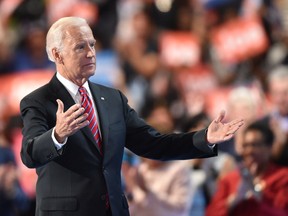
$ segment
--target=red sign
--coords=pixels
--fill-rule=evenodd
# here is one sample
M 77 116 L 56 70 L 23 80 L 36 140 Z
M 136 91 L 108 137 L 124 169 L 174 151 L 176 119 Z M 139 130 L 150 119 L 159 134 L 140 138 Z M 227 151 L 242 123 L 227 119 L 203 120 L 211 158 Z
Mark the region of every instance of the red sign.
M 208 91 L 209 90 L 214 89 L 217 85 L 217 81 L 210 67 L 207 66 L 202 64 L 197 64 L 199 65 L 192 67 L 194 68 L 180 70 L 175 74 L 178 85 L 184 93 L 190 91 L 194 91 L 200 93 L 204 93 Z
M 53 76 L 54 72 L 46 70 L 37 70 L 35 71 L 31 71 L 23 73 L 17 73 L 9 75 L 0 76 L 0 99 L 2 103 L 0 105 L 1 115 L 13 115 L 19 113 L 19 104 L 21 99 L 26 95 L 42 85 L 48 83 L 52 76 Z
M 172 67 L 177 67 L 186 66 L 190 67 L 200 62 L 200 58 L 201 50 L 199 44 L 198 38 L 190 32 L 166 32 L 161 35 L 159 39 L 160 43 L 160 57 L 165 66 Z
M 268 45 L 268 41 L 267 36 L 263 27 L 259 19 L 255 17 L 251 17 L 247 18 L 239 18 L 224 24 L 223 25 L 212 30 L 211 37 L 211 41 L 213 45 L 220 60 L 224 62 L 231 63 L 242 61 L 262 53 L 267 49 Z
M 86 0 L 46 0 L 47 15 L 48 19 L 48 24 L 51 24 L 50 25 L 60 18 L 68 16 L 77 16 L 86 19 L 89 24 L 93 24 L 97 22 L 98 14 L 98 8 L 97 4 L 90 2 Z
M 26 95 L 37 88 L 49 82 L 52 77 L 54 73 L 53 71 L 43 70 L 35 70 L 33 71 L 29 71 L 22 73 L 16 73 L 3 76 L 0 76 L 0 119 L 14 115 L 19 115 L 19 104 L 21 99 Z M 21 128 L 10 131 L 13 132 L 13 138 L 12 145 L 16 160 L 20 178 L 19 179 L 21 185 L 25 193 L 31 198 L 35 197 L 35 192 L 37 176 L 35 170 L 36 169 L 28 169 L 22 162 L 20 157 L 20 153 L 22 140 Z

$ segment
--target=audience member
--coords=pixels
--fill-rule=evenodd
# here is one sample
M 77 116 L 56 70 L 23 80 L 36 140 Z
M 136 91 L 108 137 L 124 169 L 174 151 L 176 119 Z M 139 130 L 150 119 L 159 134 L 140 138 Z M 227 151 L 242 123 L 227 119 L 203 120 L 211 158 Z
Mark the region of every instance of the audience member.
M 270 100 L 271 106 L 271 110 L 268 115 L 263 118 L 263 124 L 269 124 L 274 132 L 276 138 L 275 139 L 272 150 L 273 154 L 272 155 L 275 162 L 282 165 L 288 166 L 288 67 L 280 65 L 272 70 L 267 78 L 268 80 L 269 90 L 268 95 Z
M 219 146 L 219 150 L 228 153 L 234 157 L 238 162 L 239 158 L 239 155 L 241 151 L 241 145 L 239 145 L 243 136 L 241 135 L 246 125 L 258 119 L 264 115 L 265 110 L 264 105 L 265 101 L 262 96 L 262 92 L 261 88 L 254 88 L 250 87 L 240 86 L 241 87 L 236 87 L 232 89 L 228 95 L 227 100 L 226 108 L 228 113 L 226 120 L 232 119 L 236 117 L 236 116 L 245 119 L 245 124 L 234 138 L 230 140 L 224 146 Z
M 131 23 L 131 27 L 133 30 L 133 34 L 129 40 L 123 40 L 119 37 L 115 39 L 115 48 L 120 56 L 120 60 L 125 76 L 126 84 L 131 93 L 136 106 L 136 110 L 140 110 L 144 102 L 143 97 L 151 79 L 159 68 L 158 46 L 153 23 L 146 8 L 141 8 L 133 15 Z
M 7 28 L 3 25 L 2 24 L 0 19 L 0 75 L 10 73 L 8 72 L 12 72 L 13 68 L 12 58 L 13 48 L 12 50 L 13 39 L 12 35 L 10 33 Z
M 30 200 L 24 192 L 19 182 L 19 175 L 16 162 L 14 153 L 12 149 L 10 139 L 11 141 L 10 133 L 9 129 L 5 123 L 4 126 L 0 130 L 0 216 L 19 216 L 24 215 L 24 213 L 28 212 L 30 205 Z
M 42 25 L 44 24 L 38 24 L 34 23 L 36 24 L 31 24 L 31 26 L 27 26 L 24 30 L 24 37 L 15 53 L 13 61 L 14 69 L 15 72 L 27 71 L 37 69 L 46 69 L 55 70 L 55 66 L 48 58 L 46 52 L 46 29 Z
M 191 216 L 197 215 L 198 216 L 204 215 L 206 207 L 209 203 L 216 190 L 216 186 L 219 179 L 234 168 L 236 163 L 234 159 L 230 154 L 223 152 L 219 151 L 217 159 L 210 158 L 200 159 L 194 159 L 190 160 L 190 164 L 191 172 L 190 172 L 192 184 L 192 205 L 190 211 Z M 183 131 L 194 131 L 205 128 L 209 123 L 210 119 L 206 113 L 203 112 L 198 114 L 187 119 L 183 127 Z
M 129 170 L 129 173 L 126 173 L 126 179 L 128 196 L 130 200 L 131 215 L 134 216 L 182 216 L 188 216 L 191 203 L 191 193 L 192 195 L 189 167 L 187 161 L 168 161 L 170 162 L 158 161 L 141 158 L 140 164 Z M 164 133 L 168 133 L 173 131 L 174 124 L 171 115 L 165 106 L 156 106 L 151 113 L 147 121 L 155 128 Z
M 191 203 L 190 197 L 191 195 L 191 185 L 189 173 L 189 169 L 185 161 L 173 161 L 167 162 L 144 159 L 137 168 L 134 175 L 130 177 L 131 182 L 129 182 L 131 215 L 138 216 L 142 215 L 145 216 L 188 216 Z
M 254 122 L 247 127 L 243 132 L 242 149 L 242 161 L 238 168 L 224 176 L 219 180 L 217 191 L 207 209 L 206 216 L 220 216 L 231 215 L 235 216 L 239 215 L 268 216 L 286 216 L 288 213 L 288 199 L 286 194 L 288 190 L 288 169 L 285 167 L 281 167 L 271 162 L 271 150 L 274 140 L 274 134 L 270 128 L 260 122 Z
M 112 1 L 88 1 L 97 7 L 96 21 L 92 25 L 92 29 L 97 41 L 96 48 L 101 47 L 101 51 L 97 52 L 97 59 L 100 63 L 95 77 L 90 77 L 106 85 L 112 85 L 123 90 L 128 96 L 130 104 L 145 118 L 158 103 L 166 102 L 177 129 L 182 128 L 182 118 L 186 116 L 184 98 L 179 94 L 175 76 L 178 71 L 166 71 L 162 66 L 158 48 L 158 37 L 163 30 L 186 31 L 198 36 L 201 52 L 201 62 L 213 69 L 213 74 L 221 86 L 233 87 L 240 84 L 241 88 L 234 89 L 228 99 L 227 120 L 242 116 L 248 124 L 262 115 L 262 109 L 270 108 L 261 101 L 255 98 L 252 91 L 242 85 L 252 87 L 255 83 L 267 91 L 273 109 L 262 119 L 263 124 L 269 125 L 273 131 L 275 136 L 271 154 L 274 163 L 288 166 L 288 101 L 287 97 L 288 87 L 287 69 L 288 61 L 288 26 L 285 18 L 287 14 L 287 5 L 284 0 L 278 1 L 267 0 L 261 1 L 248 0 L 238 1 L 217 0 L 201 1 L 180 0 L 165 4 L 160 1 L 132 0 Z M 0 12 L 0 75 L 36 69 L 54 69 L 54 65 L 48 61 L 45 51 L 45 29 L 35 24 L 40 21 L 45 27 L 49 19 L 49 13 L 55 9 L 54 1 L 43 1 L 33 0 L 17 2 L 7 0 L 0 3 L 0 11 L 11 14 L 10 19 L 3 26 L 3 13 Z M 267 52 L 241 62 L 222 63 L 211 42 L 211 30 L 220 25 L 247 15 L 245 9 L 250 11 L 256 8 L 247 8 L 242 4 L 252 5 L 257 6 L 256 14 L 261 20 L 269 41 Z M 218 146 L 219 156 L 215 158 L 192 160 L 190 164 L 193 190 L 190 194 L 194 197 L 191 214 L 199 216 L 204 213 L 204 209 L 217 188 L 216 184 L 219 178 L 236 165 L 234 159 L 241 161 L 242 149 L 244 126 L 229 143 Z M 8 175 L 12 186 L 17 185 L 21 188 L 17 181 L 18 171 L 13 160 L 7 148 L 0 147 L 0 160 L 5 155 L 10 155 L 6 162 L 0 165 L 2 171 L 6 169 L 12 171 L 2 173 L 3 177 Z M 139 158 L 125 149 L 122 170 L 127 174 L 139 164 Z M 200 114 L 195 116 L 193 125 L 186 131 L 205 127 L 207 119 Z M 1 191 L 0 200 L 0 215 L 6 216 L 2 207 L 6 209 L 11 206 L 2 200 L 3 196 Z M 158 119 L 164 112 L 157 108 L 152 118 Z M 167 122 L 162 124 L 166 127 L 171 123 Z M 16 41 L 21 42 L 18 46 L 14 46 Z M 120 34 L 115 34 L 115 29 L 119 30 Z M 194 106 L 196 100 L 191 100 Z M 17 204 L 16 209 L 22 206 Z M 23 23 L 29 23 L 28 27 Z M 57 10 L 62 11 L 60 6 Z

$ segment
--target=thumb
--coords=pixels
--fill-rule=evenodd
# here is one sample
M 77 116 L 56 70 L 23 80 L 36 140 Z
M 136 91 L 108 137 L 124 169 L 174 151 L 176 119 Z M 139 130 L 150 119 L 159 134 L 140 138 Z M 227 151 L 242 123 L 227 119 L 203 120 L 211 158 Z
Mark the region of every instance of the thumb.
M 57 114 L 63 113 L 64 109 L 64 105 L 63 102 L 59 99 L 56 100 L 56 101 L 58 105 Z
M 219 115 L 215 120 L 215 123 L 219 123 L 220 122 L 224 119 L 225 115 L 225 111 L 223 110 L 222 109 Z

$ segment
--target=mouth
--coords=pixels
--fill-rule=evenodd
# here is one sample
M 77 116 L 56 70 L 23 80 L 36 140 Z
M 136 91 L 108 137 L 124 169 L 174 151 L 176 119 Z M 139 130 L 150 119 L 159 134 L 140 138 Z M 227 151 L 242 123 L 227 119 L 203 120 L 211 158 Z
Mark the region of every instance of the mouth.
M 92 62 L 93 63 L 87 63 L 82 66 L 95 66 L 96 64 Z
M 96 64 L 94 63 L 90 63 L 83 65 L 83 67 L 88 68 L 95 68 L 96 66 Z

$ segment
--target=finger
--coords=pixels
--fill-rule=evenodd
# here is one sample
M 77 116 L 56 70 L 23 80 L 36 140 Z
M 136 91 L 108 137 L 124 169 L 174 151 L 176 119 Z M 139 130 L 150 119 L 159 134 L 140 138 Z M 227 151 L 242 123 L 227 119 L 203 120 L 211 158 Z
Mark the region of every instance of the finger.
M 222 109 L 218 117 L 216 118 L 218 119 L 213 120 L 216 122 L 214 123 L 219 123 L 220 122 L 224 119 L 225 115 L 225 111 L 223 110 Z
M 89 122 L 90 121 L 86 120 L 82 122 L 77 124 L 75 129 L 79 130 L 80 129 L 87 126 L 88 124 L 89 126 Z
M 234 135 L 234 133 L 227 133 L 224 138 L 224 141 L 228 141 L 228 140 L 232 139 L 232 138 Z
M 76 103 L 77 104 L 75 104 L 68 109 L 65 114 L 68 116 L 71 116 L 73 113 L 81 108 L 81 105 Z M 76 117 L 78 116 L 74 116 L 74 118 Z
M 83 115 L 85 111 L 86 110 L 82 107 L 81 107 L 75 111 L 70 115 L 74 118 L 73 119 L 77 120 L 77 123 L 81 122 L 81 120 L 77 118 L 84 116 Z
M 89 125 L 89 121 L 87 120 L 83 121 L 83 122 L 76 124 L 74 121 L 71 125 L 70 123 L 69 130 L 69 136 L 75 133 L 82 128 L 87 127 L 85 126 Z
M 244 123 L 240 123 L 238 124 L 237 124 L 230 126 L 228 131 L 226 132 L 225 136 L 231 136 L 231 139 L 237 131 L 243 124 Z
M 75 119 L 74 120 L 72 123 L 72 126 L 78 125 L 82 123 L 87 119 L 88 115 L 89 114 L 85 113 L 80 115 Z
M 64 109 L 64 105 L 62 101 L 59 99 L 56 100 L 56 101 L 58 105 L 57 112 L 57 114 L 63 113 Z
M 230 125 L 228 126 L 230 127 L 234 126 L 237 125 L 235 126 L 239 125 L 243 125 L 244 124 L 244 120 L 239 118 L 240 119 L 236 119 L 226 124 Z

